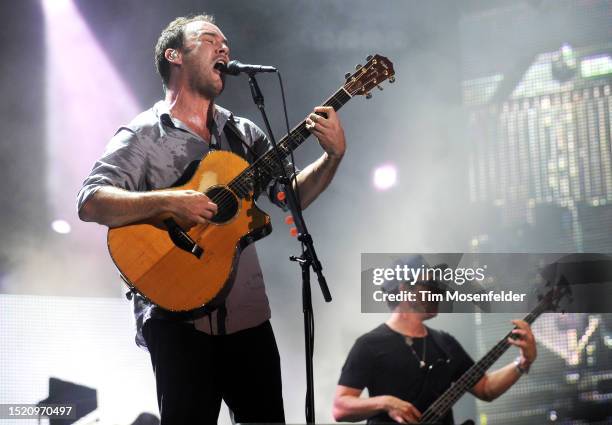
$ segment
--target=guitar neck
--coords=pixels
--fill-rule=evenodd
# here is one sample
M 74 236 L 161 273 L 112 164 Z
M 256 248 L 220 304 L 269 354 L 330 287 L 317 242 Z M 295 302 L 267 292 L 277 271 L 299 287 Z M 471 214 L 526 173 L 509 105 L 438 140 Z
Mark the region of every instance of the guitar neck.
M 235 178 L 229 185 L 234 192 L 241 197 L 249 196 L 251 191 L 260 187 L 260 183 L 277 177 L 282 174 L 280 163 L 296 149 L 310 136 L 310 132 L 306 127 L 306 119 L 304 119 L 278 142 L 276 149 L 269 150 Z M 331 106 L 337 111 L 353 97 L 342 87 L 323 103 L 324 106 Z
M 422 423 L 434 423 L 442 419 L 456 402 L 484 376 L 485 372 L 504 354 L 511 345 L 507 339 L 514 334 L 510 331 L 479 361 L 469 369 L 424 412 L 420 421 Z M 525 316 L 523 320 L 531 325 L 542 313 L 545 309 L 545 304 L 543 300 L 532 312 Z

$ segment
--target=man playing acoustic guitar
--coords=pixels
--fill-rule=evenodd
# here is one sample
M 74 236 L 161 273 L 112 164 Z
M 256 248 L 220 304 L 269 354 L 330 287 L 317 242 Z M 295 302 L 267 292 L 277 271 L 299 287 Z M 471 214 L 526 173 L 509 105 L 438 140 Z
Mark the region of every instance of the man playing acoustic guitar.
M 388 302 L 393 313 L 386 322 L 357 339 L 343 367 L 334 399 L 333 414 L 336 421 L 359 421 L 367 419 L 369 423 L 398 423 L 434 422 L 429 418 L 423 418 L 422 414 L 438 397 L 471 368 L 474 362 L 453 336 L 447 333 L 427 327 L 423 322 L 436 316 L 438 312 L 438 302 L 421 301 L 420 291 L 445 288 L 442 283 L 426 279 L 412 286 L 395 280 L 385 282 L 384 287 L 386 293 L 397 293 L 401 290 L 414 291 L 416 301 Z M 535 339 L 529 325 L 521 320 L 514 320 L 513 338 L 509 338 L 507 342 L 520 348 L 520 356 L 513 362 L 491 373 L 485 373 L 469 391 L 482 400 L 491 401 L 503 394 L 527 371 L 537 356 Z M 430 267 L 422 256 L 412 256 L 400 263 L 411 268 Z M 455 424 L 450 409 L 438 422 L 446 425 Z M 360 397 L 364 387 L 368 389 L 369 398 Z
M 232 151 L 251 162 L 271 148 L 264 133 L 249 120 L 235 116 L 214 103 L 224 88 L 224 76 L 218 69 L 228 63 L 230 56 L 228 41 L 210 15 L 175 18 L 162 32 L 155 48 L 156 65 L 163 82 L 165 98 L 118 130 L 86 179 L 78 195 L 78 213 L 82 220 L 96 222 L 113 228 L 139 223 L 160 222 L 159 217 L 171 217 L 183 230 L 208 223 L 220 207 L 202 192 L 195 190 L 160 190 L 174 185 L 189 168 L 214 149 Z M 270 309 L 255 248 L 250 244 L 242 251 L 232 287 L 222 306 L 206 316 L 190 320 L 176 320 L 138 294 L 134 294 L 134 308 L 137 325 L 137 343 L 149 349 L 156 379 L 158 401 L 162 424 L 216 424 L 222 398 L 228 404 L 236 422 L 284 422 L 279 355 L 270 323 Z M 315 135 L 324 151 L 321 157 L 301 171 L 296 178 L 303 208 L 307 207 L 330 183 L 345 152 L 344 132 L 336 112 L 330 107 L 316 107 L 306 120 L 306 128 Z M 282 200 L 276 199 L 281 186 L 272 180 L 265 190 L 272 201 L 282 206 Z

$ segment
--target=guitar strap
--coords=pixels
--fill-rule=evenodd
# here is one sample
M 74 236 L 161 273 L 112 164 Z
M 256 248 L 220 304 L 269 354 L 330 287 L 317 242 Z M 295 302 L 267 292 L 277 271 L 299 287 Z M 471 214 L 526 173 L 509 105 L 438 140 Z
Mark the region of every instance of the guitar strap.
M 224 127 L 223 131 L 230 146 L 231 151 L 236 154 L 240 156 L 244 159 L 251 164 L 257 159 L 257 155 L 251 146 L 248 145 L 242 138 L 239 131 L 235 126 L 231 117 L 226 123 Z
M 223 129 L 223 132 L 228 142 L 230 148 L 232 152 L 238 155 L 250 163 L 252 163 L 257 157 L 254 151 L 242 138 L 239 131 L 235 126 L 231 118 L 226 123 Z M 225 324 L 227 316 L 227 310 L 225 302 L 224 302 L 217 307 L 217 333 L 220 335 L 226 335 L 226 329 Z

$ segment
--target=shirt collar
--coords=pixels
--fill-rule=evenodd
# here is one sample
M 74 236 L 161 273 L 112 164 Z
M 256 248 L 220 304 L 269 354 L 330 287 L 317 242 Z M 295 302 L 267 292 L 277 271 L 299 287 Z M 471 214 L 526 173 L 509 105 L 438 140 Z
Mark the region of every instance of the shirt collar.
M 153 108 L 161 124 L 165 126 L 176 128 L 180 128 L 187 131 L 191 131 L 181 122 L 171 116 L 168 105 L 164 100 L 157 101 Z M 214 106 L 213 118 L 215 125 L 219 132 L 221 132 L 228 120 L 234 120 L 233 114 L 228 110 L 216 104 Z

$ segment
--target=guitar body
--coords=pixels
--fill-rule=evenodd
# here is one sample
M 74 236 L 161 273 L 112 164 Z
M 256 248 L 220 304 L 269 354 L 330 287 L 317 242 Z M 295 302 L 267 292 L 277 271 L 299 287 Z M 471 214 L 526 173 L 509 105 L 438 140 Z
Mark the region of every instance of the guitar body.
M 254 202 L 253 193 L 245 197 L 237 197 L 227 186 L 238 175 L 250 165 L 245 160 L 231 152 L 214 150 L 203 158 L 193 176 L 185 185 L 164 190 L 170 191 L 190 189 L 204 193 L 217 202 L 220 212 L 225 205 L 226 216 L 213 218 L 213 222 L 194 226 L 186 233 L 203 251 L 199 257 L 193 253 L 180 248 L 171 238 L 166 227 L 149 224 L 135 224 L 109 229 L 107 242 L 110 255 L 126 283 L 133 289 L 151 302 L 170 312 L 182 313 L 188 316 L 200 314 L 213 309 L 223 300 L 231 288 L 231 284 L 235 275 L 240 252 L 249 244 L 269 234 L 272 229 L 269 216 L 259 209 Z

